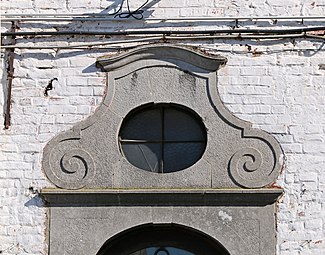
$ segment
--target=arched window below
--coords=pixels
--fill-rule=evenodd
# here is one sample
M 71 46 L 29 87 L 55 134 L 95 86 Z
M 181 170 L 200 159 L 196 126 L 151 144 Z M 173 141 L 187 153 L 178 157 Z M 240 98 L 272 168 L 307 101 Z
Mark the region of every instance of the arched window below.
M 139 226 L 123 232 L 110 239 L 105 243 L 97 254 L 98 255 L 230 255 L 228 251 L 218 242 L 216 240 L 205 234 L 192 228 L 187 227 L 175 224 L 147 224 L 145 225 Z

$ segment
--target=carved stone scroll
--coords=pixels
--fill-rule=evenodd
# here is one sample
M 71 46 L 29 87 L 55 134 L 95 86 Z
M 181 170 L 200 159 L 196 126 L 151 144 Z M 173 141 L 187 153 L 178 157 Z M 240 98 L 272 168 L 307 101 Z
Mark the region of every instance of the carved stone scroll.
M 43 165 L 44 169 L 47 169 L 46 172 L 47 177 L 55 184 L 59 187 L 69 189 L 78 189 L 83 187 L 87 185 L 92 179 L 95 175 L 95 168 L 94 161 L 90 153 L 88 152 L 78 144 L 78 139 L 74 137 L 70 138 L 61 139 L 57 137 L 46 146 L 44 153 L 48 153 L 48 157 L 43 160 Z

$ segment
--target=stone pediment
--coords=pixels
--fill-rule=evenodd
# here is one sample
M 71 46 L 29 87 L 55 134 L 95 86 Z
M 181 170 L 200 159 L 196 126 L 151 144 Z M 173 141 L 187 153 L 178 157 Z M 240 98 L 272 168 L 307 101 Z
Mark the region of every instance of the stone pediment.
M 50 207 L 50 236 L 49 240 L 50 254 L 99 254 L 139 254 L 149 247 L 177 247 L 196 254 L 275 254 L 275 225 L 274 204 L 282 193 L 282 189 L 267 189 L 276 179 L 280 171 L 281 148 L 276 140 L 268 133 L 252 128 L 251 124 L 235 117 L 222 105 L 217 88 L 217 70 L 227 63 L 225 58 L 207 54 L 195 49 L 166 45 L 154 45 L 142 47 L 119 55 L 99 58 L 97 64 L 107 73 L 107 93 L 102 103 L 94 114 L 71 129 L 58 135 L 48 143 L 44 149 L 43 170 L 50 181 L 59 188 L 41 190 L 41 195 Z M 202 250 L 202 242 L 210 245 L 209 251 Z
M 65 189 L 97 189 L 105 188 L 109 189 L 138 188 L 142 189 L 179 188 L 258 188 L 270 186 L 276 179 L 280 171 L 281 165 L 279 161 L 282 153 L 280 146 L 273 136 L 263 131 L 251 128 L 251 123 L 240 120 L 225 108 L 219 96 L 217 86 L 217 70 L 226 64 L 226 59 L 220 56 L 210 55 L 191 48 L 166 45 L 144 46 L 116 56 L 105 56 L 98 59 L 97 64 L 102 70 L 108 72 L 108 84 L 106 96 L 96 112 L 86 120 L 76 124 L 71 130 L 59 134 L 47 144 L 44 150 L 43 169 L 47 177 L 55 186 Z M 204 125 L 206 132 L 206 142 L 204 151 L 198 160 L 190 166 L 175 172 L 162 173 L 143 170 L 131 163 L 126 157 L 120 141 L 120 129 L 129 113 L 138 107 L 149 105 L 170 104 L 180 106 L 193 111 Z M 188 158 L 192 155 L 189 151 Z

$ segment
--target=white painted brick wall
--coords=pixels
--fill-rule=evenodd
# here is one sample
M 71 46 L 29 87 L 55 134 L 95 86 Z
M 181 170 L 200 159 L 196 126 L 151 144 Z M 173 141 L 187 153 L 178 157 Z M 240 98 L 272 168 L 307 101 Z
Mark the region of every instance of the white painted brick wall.
M 285 189 L 285 194 L 278 205 L 277 224 L 277 255 L 318 255 L 325 254 L 325 70 L 320 69 L 319 64 L 325 64 L 325 54 L 320 41 L 310 40 L 281 40 L 272 42 L 230 41 L 186 41 L 185 43 L 202 47 L 227 57 L 229 61 L 227 65 L 219 71 L 219 88 L 222 98 L 229 110 L 239 117 L 252 122 L 255 126 L 270 132 L 280 141 L 286 157 L 286 165 L 277 184 Z M 32 190 L 50 186 L 41 170 L 40 164 L 44 145 L 57 134 L 90 115 L 101 102 L 105 89 L 105 75 L 94 67 L 95 58 L 109 52 L 90 50 L 61 50 L 57 52 L 50 50 L 16 50 L 15 71 L 12 94 L 11 126 L 9 130 L 0 129 L 0 247 L 2 254 L 25 254 L 34 255 L 47 254 L 46 234 L 47 211 Z M 176 0 L 155 0 L 146 12 L 152 16 L 161 18 L 172 17 L 218 16 L 309 15 L 325 15 L 325 0 L 271 0 L 265 1 L 227 0 Z M 17 13 L 74 13 L 101 12 L 108 6 L 118 2 L 105 0 L 2 0 L 2 12 Z M 95 25 L 100 29 L 124 29 L 147 25 L 131 21 L 117 24 L 105 24 Z M 59 43 L 74 42 L 99 42 L 101 38 L 88 37 L 78 38 L 60 37 Z M 6 72 L 3 59 L 1 59 L 1 76 L 0 107 L 2 112 L 5 98 L 3 94 Z M 50 96 L 44 97 L 44 90 L 51 78 L 58 78 L 53 83 L 54 89 L 48 92 Z M 46 46 L 54 42 L 50 40 L 30 39 L 28 44 L 39 43 Z M 216 29 L 217 24 L 211 23 L 196 24 L 204 29 Z M 174 26 L 181 29 L 184 23 L 166 24 L 162 28 L 167 29 Z M 140 0 L 131 0 L 131 8 L 135 8 L 145 2 Z M 247 44 L 251 46 L 252 50 L 265 52 L 260 55 L 250 54 Z M 268 22 L 262 22 L 249 27 L 270 26 Z M 21 24 L 21 30 L 28 30 L 28 24 Z M 4 23 L 0 31 L 5 31 L 8 25 Z M 51 29 L 50 25 L 43 23 L 44 29 Z M 1 113 L 0 122 L 5 121 Z M 303 51 L 309 48 L 316 51 Z M 79 28 L 71 24 L 66 26 Z M 312 21 L 305 24 L 313 25 Z M 87 27 L 86 23 L 80 27 Z

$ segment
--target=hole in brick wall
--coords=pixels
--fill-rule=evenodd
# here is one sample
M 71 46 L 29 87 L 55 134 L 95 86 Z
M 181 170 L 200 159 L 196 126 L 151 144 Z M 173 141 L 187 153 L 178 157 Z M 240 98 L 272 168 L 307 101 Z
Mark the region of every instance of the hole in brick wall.
M 250 51 L 252 50 L 252 46 L 247 44 L 245 44 L 245 46 L 249 52 Z
M 40 66 L 36 68 L 43 70 L 48 69 L 53 69 L 53 67 L 49 66 Z
M 53 83 L 54 81 L 58 81 L 58 79 L 56 78 L 54 78 L 50 80 L 46 88 L 45 87 L 44 95 L 47 96 L 48 96 L 48 91 L 53 90 Z

